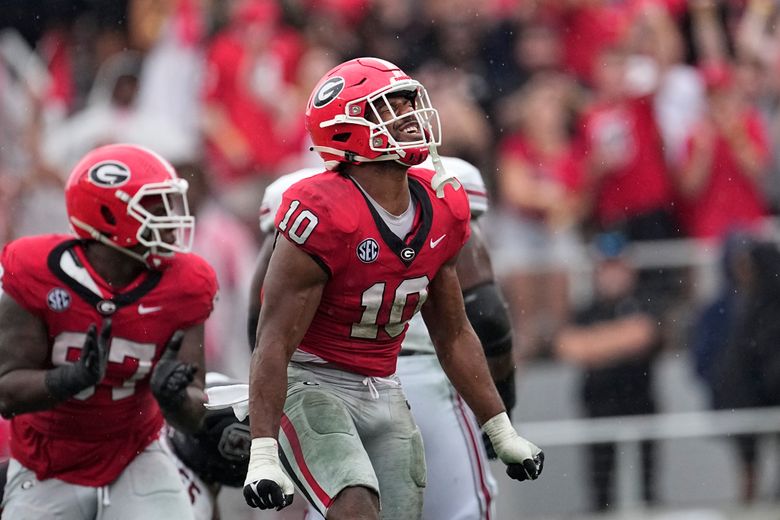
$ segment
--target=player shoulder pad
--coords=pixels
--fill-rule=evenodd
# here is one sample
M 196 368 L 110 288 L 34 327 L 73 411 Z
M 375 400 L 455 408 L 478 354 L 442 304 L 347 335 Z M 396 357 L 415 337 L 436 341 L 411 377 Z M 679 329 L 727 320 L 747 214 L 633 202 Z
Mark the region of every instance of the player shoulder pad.
M 170 267 L 163 272 L 163 279 L 169 278 L 171 286 L 176 289 L 176 298 L 181 301 L 188 301 L 186 316 L 181 316 L 186 323 L 180 326 L 191 326 L 203 322 L 211 313 L 218 294 L 218 283 L 215 271 L 207 261 L 195 253 L 177 253 Z
M 66 241 L 76 239 L 69 235 L 40 235 L 19 238 L 5 245 L 0 256 L 0 291 L 8 293 L 16 302 L 29 310 L 34 310 L 36 302 L 43 305 L 44 300 L 35 296 L 35 288 L 42 284 L 46 287 L 45 278 L 49 272 L 47 264 L 52 250 L 58 245 Z
M 285 191 L 291 186 L 301 180 L 324 172 L 323 168 L 304 168 L 278 178 L 265 189 L 260 208 L 259 223 L 261 231 L 265 233 L 271 233 L 274 229 L 274 220 L 277 212 L 282 202 L 282 198 Z
M 468 197 L 472 218 L 477 218 L 486 212 L 488 208 L 487 190 L 482 176 L 478 168 L 472 164 L 460 158 L 447 156 L 441 156 L 442 164 L 447 171 L 455 175 L 460 182 Z M 433 164 L 430 158 L 420 165 L 425 168 L 433 170 Z
M 281 205 L 275 217 L 275 225 L 281 235 L 309 254 L 330 276 L 343 265 L 345 244 L 350 243 L 352 233 L 357 230 L 359 222 L 354 207 L 359 196 L 358 188 L 347 177 L 335 172 L 326 172 L 297 182 L 284 192 Z
M 358 220 L 352 207 L 348 202 L 355 197 L 355 186 L 348 178 L 336 172 L 325 172 L 318 175 L 299 180 L 291 186 L 284 192 L 281 205 L 276 215 L 276 227 L 282 231 L 279 225 L 284 219 L 293 201 L 298 201 L 297 207 L 311 211 L 322 222 L 326 222 L 329 230 L 350 233 L 356 230 L 358 226 Z M 292 210 L 288 224 L 292 224 L 292 218 L 301 211 Z
M 170 271 L 176 275 L 177 279 L 186 284 L 181 286 L 182 290 L 192 293 L 206 293 L 212 295 L 216 292 L 218 288 L 217 277 L 213 267 L 202 257 L 194 253 L 177 253 L 174 261 L 171 266 L 173 270 L 169 269 L 163 272 L 166 274 Z

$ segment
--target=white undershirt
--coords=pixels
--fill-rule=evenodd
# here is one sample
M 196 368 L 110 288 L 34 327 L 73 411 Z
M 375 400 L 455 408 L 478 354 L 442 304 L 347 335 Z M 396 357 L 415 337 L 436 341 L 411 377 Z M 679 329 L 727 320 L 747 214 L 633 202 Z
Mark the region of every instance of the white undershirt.
M 356 186 L 358 186 L 379 214 L 382 219 L 391 231 L 402 240 L 407 236 L 412 229 L 414 223 L 415 213 L 415 204 L 410 192 L 408 208 L 401 215 L 393 215 L 385 209 L 366 192 L 355 179 Z

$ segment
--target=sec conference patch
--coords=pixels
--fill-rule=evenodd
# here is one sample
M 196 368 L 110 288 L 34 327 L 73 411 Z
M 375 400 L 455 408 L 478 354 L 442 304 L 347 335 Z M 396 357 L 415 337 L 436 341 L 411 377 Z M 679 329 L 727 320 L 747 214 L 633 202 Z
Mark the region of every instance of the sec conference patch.
M 377 242 L 373 238 L 369 238 L 362 241 L 357 247 L 357 257 L 364 263 L 369 263 L 373 262 L 378 258 L 379 246 Z
M 61 312 L 67 310 L 71 304 L 71 296 L 65 289 L 59 288 L 52 288 L 47 295 L 47 304 L 50 309 L 56 312 Z

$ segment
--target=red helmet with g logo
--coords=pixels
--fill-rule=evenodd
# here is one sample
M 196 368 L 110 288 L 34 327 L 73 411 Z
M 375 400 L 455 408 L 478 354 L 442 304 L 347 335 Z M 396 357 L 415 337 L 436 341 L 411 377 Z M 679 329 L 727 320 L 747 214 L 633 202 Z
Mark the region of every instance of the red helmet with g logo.
M 420 164 L 428 157 L 430 146 L 438 146 L 441 141 L 439 114 L 432 106 L 425 88 L 392 63 L 376 58 L 357 58 L 338 65 L 326 74 L 314 88 L 307 105 L 305 121 L 316 151 L 322 156 L 328 169 L 334 169 L 340 163 L 360 164 L 364 162 L 393 160 L 408 166 Z M 412 141 L 397 141 L 389 131 L 389 127 L 400 120 L 415 117 L 423 137 Z M 405 95 L 413 101 L 414 110 L 396 115 L 387 98 L 399 94 Z M 390 120 L 383 121 L 378 108 L 383 102 L 389 110 Z
M 115 144 L 96 148 L 83 157 L 72 171 L 65 187 L 66 206 L 70 225 L 78 237 L 98 240 L 120 250 L 154 268 L 160 268 L 177 252 L 187 252 L 191 249 L 194 217 L 189 215 L 186 194 L 188 186 L 186 180 L 178 178 L 173 167 L 164 159 L 150 150 L 139 146 L 124 144 Z M 144 253 L 138 253 L 129 249 L 139 244 L 148 248 Z

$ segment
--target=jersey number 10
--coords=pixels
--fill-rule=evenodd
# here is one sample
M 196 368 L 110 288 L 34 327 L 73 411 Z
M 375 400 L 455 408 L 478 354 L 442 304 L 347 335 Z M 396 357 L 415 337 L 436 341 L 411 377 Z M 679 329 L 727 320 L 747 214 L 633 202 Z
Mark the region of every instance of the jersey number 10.
M 390 337 L 394 338 L 402 333 L 406 324 L 412 316 L 418 312 L 427 298 L 428 276 L 422 276 L 405 280 L 397 287 L 389 313 L 389 318 L 383 328 Z M 378 319 L 383 302 L 386 286 L 386 282 L 377 282 L 362 293 L 361 304 L 364 308 L 361 321 L 352 325 L 351 337 L 369 339 L 376 339 L 379 330 Z M 418 299 L 413 312 L 405 319 L 403 318 L 411 295 L 418 295 Z

